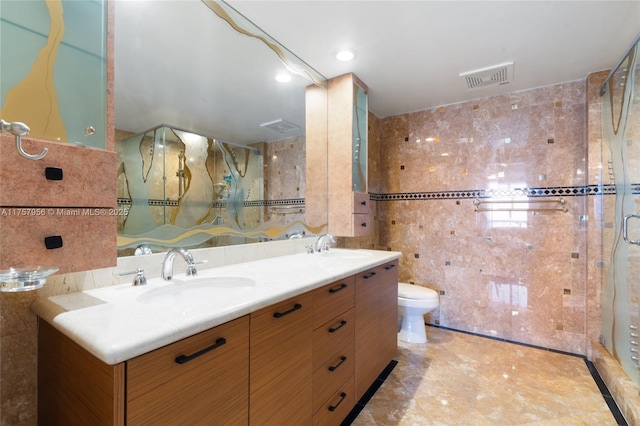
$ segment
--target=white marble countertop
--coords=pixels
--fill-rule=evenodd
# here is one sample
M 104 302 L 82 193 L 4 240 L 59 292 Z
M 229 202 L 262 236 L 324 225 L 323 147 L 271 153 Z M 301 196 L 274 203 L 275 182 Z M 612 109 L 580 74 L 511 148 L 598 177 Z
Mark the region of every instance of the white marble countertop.
M 135 287 L 130 284 L 111 286 L 37 300 L 31 306 L 36 314 L 105 363 L 113 365 L 132 358 L 297 295 L 401 257 L 401 253 L 388 251 L 333 249 L 326 254 L 296 254 L 201 270 L 196 277 L 185 277 L 184 273 L 176 275 L 169 283 L 158 278 L 148 280 L 148 285 Z M 186 263 L 176 258 L 175 271 L 186 271 Z

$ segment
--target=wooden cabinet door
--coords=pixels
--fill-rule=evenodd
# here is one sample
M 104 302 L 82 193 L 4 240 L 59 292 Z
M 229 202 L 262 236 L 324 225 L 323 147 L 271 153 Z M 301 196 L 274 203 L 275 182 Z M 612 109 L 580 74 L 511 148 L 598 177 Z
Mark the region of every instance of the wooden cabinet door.
M 355 345 L 356 367 L 355 375 L 356 399 L 360 399 L 392 359 L 397 355 L 397 303 L 398 261 L 396 260 L 367 271 L 356 274 L 355 318 Z
M 127 361 L 127 404 L 126 411 L 127 425 L 168 425 L 172 424 L 229 425 L 248 425 L 249 345 L 249 317 L 245 316 L 214 328 Z
M 380 309 L 379 313 L 380 327 L 380 373 L 397 355 L 398 312 L 398 260 L 383 265 L 379 268 L 381 273 L 380 286 Z
M 105 364 L 43 320 L 39 320 L 38 347 L 38 424 L 49 426 L 87 425 L 124 426 L 125 364 L 121 363 L 113 366 Z
M 356 363 L 355 376 L 356 400 L 360 399 L 375 380 L 380 373 L 379 367 L 380 363 L 379 345 L 380 327 L 380 272 L 379 267 L 356 275 L 355 320 L 355 351 Z
M 250 359 L 250 422 L 252 426 L 263 425 L 307 425 L 312 423 L 312 344 L 313 322 L 313 293 L 309 292 L 268 307 L 251 314 Z

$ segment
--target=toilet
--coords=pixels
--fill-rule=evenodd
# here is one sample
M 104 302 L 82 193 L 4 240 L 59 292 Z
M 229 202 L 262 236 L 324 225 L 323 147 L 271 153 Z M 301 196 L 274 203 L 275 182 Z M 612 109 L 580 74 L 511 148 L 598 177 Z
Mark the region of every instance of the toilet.
M 413 285 L 405 283 L 398 283 L 398 314 L 401 325 L 398 337 L 400 341 L 411 343 L 426 343 L 427 339 L 425 327 L 424 315 L 433 310 L 439 306 L 439 300 L 438 293 L 434 290 L 417 285 Z

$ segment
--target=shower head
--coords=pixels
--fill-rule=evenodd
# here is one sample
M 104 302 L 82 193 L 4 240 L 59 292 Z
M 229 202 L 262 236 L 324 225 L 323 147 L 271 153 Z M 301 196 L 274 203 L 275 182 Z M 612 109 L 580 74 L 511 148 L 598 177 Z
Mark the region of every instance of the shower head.
M 27 125 L 21 122 L 7 122 L 0 119 L 0 128 L 2 132 L 8 132 L 16 136 L 24 136 L 29 133 L 30 129 Z

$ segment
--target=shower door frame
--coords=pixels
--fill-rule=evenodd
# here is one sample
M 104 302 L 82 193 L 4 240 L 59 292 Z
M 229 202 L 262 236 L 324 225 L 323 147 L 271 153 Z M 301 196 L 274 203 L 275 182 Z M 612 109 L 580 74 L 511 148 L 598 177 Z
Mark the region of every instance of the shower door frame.
M 602 240 L 604 259 L 609 261 L 603 275 L 603 282 L 601 296 L 601 342 L 620 364 L 637 388 L 640 382 L 640 310 L 639 306 L 640 298 L 640 135 L 634 127 L 634 112 L 636 122 L 640 121 L 640 99 L 635 101 L 635 82 L 640 76 L 638 56 L 640 35 L 632 45 L 627 54 L 611 72 L 602 87 L 602 159 L 607 158 L 609 179 L 613 183 L 606 186 L 615 188 L 615 194 L 612 198 L 603 188 L 602 212 L 604 224 Z

